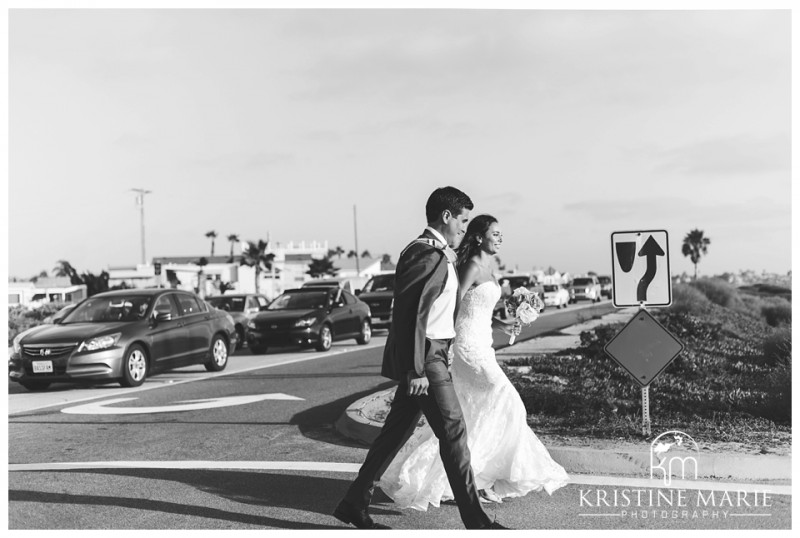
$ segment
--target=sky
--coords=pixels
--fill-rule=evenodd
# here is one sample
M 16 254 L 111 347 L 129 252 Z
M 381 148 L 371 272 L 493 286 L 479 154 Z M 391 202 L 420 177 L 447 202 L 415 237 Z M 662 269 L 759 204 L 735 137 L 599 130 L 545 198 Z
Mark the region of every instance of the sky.
M 425 226 L 424 204 L 432 189 L 450 184 L 464 190 L 476 205 L 471 213 L 497 216 L 505 237 L 499 256 L 508 269 L 611 273 L 611 233 L 620 231 L 667 230 L 672 274 L 695 271 L 681 251 L 683 236 L 698 228 L 712 241 L 698 268 L 701 276 L 750 269 L 784 274 L 791 269 L 791 10 L 682 10 L 426 9 L 217 9 L 16 9 L 8 12 L 8 276 L 28 279 L 66 259 L 81 273 L 137 264 L 141 256 L 139 208 L 132 188 L 145 188 L 146 257 L 210 255 L 209 230 L 217 231 L 216 254 L 229 253 L 228 234 L 245 240 L 328 241 L 330 248 L 354 249 L 354 211 L 357 207 L 358 251 L 396 256 Z

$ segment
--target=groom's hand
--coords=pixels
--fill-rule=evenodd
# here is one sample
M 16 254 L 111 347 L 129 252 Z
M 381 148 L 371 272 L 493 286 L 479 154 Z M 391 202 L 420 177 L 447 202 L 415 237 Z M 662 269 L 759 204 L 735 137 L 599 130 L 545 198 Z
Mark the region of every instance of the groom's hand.
M 412 396 L 416 396 L 427 395 L 427 392 L 429 384 L 427 377 L 419 377 L 421 378 L 412 377 L 409 373 L 408 378 L 408 395 Z

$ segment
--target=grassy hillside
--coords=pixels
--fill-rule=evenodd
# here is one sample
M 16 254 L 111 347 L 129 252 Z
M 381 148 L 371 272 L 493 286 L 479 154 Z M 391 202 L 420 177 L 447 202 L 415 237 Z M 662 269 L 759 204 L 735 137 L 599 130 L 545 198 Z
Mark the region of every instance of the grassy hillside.
M 650 386 L 652 428 L 654 432 L 669 429 L 681 429 L 719 441 L 746 440 L 750 442 L 771 444 L 773 440 L 790 439 L 791 425 L 791 304 L 784 296 L 752 293 L 737 289 L 722 281 L 709 279 L 686 285 L 676 285 L 673 291 L 674 305 L 667 309 L 652 309 L 651 313 L 685 345 L 685 350 Z M 552 355 L 536 355 L 524 360 L 508 362 L 507 366 L 529 366 L 531 370 L 508 368 L 508 374 L 520 393 L 529 413 L 529 421 L 536 431 L 599 437 L 641 437 L 641 390 L 625 371 L 603 351 L 604 345 L 623 327 L 603 326 L 581 334 L 581 346 Z

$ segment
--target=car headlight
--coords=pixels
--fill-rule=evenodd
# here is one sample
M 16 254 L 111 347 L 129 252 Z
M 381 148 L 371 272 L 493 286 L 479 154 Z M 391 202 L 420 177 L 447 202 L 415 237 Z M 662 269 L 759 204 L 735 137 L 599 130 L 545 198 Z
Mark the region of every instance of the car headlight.
M 21 346 L 20 342 L 23 335 L 23 333 L 19 333 L 13 340 L 13 350 L 15 354 L 19 354 L 21 351 Z
M 252 329 L 254 330 L 258 328 L 253 320 L 249 320 L 247 325 L 248 329 Z
M 21 339 L 29 333 L 33 331 L 36 327 L 32 327 L 18 334 L 13 340 L 13 353 L 17 354 L 21 353 Z
M 316 317 L 306 317 L 308 318 L 303 318 L 299 320 L 295 323 L 295 327 L 309 327 L 315 323 L 316 321 Z
M 115 333 L 115 334 L 98 337 L 83 341 L 78 348 L 78 352 L 87 351 L 95 351 L 109 348 L 116 345 L 122 333 Z

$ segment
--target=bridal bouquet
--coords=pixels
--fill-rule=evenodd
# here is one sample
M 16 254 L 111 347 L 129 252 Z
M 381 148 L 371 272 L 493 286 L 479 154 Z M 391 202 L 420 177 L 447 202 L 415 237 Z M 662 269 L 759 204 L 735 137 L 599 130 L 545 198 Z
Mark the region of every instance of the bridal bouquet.
M 509 316 L 514 318 L 527 325 L 535 321 L 539 317 L 539 312 L 544 306 L 541 300 L 536 293 L 531 291 L 524 287 L 519 287 L 513 291 L 512 295 L 505 299 L 505 307 Z M 512 334 L 509 341 L 509 346 L 515 342 L 516 335 Z

